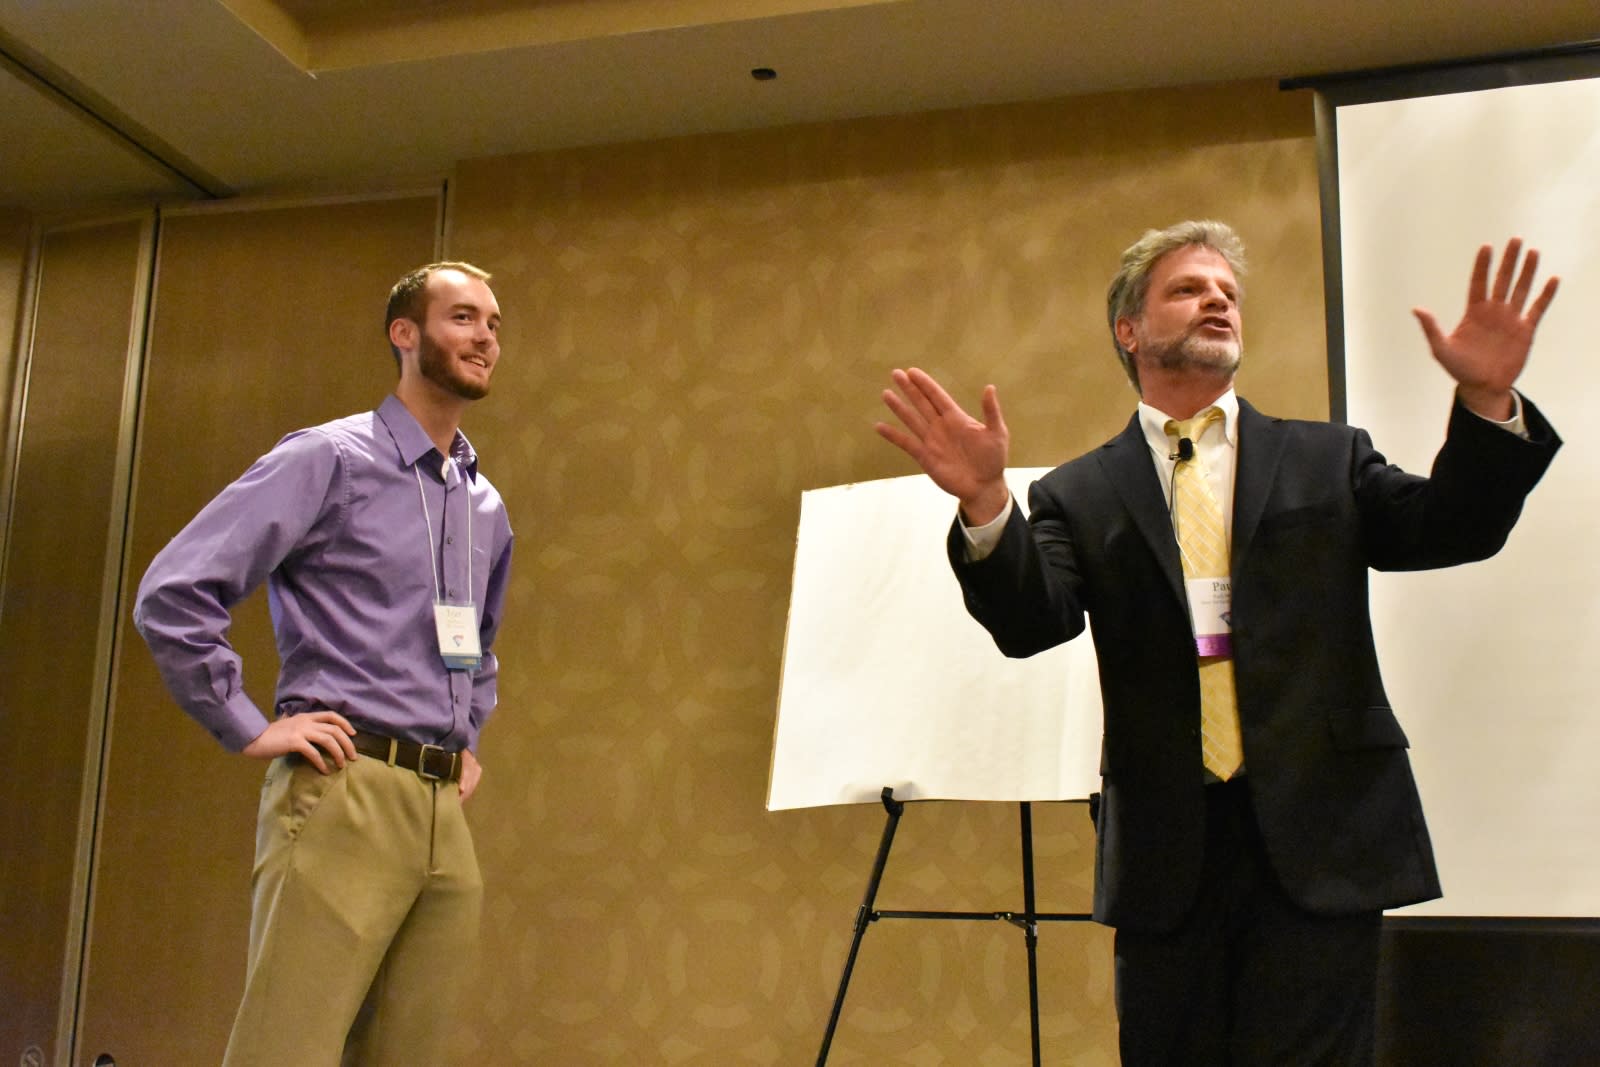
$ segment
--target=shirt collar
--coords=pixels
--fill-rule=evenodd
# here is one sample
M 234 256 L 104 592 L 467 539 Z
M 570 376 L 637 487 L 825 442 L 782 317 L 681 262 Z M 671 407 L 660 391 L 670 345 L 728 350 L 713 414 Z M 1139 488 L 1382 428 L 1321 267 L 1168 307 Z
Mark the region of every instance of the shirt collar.
M 421 425 L 395 394 L 385 398 L 376 413 L 395 442 L 401 462 L 406 466 L 412 466 L 431 452 L 437 454 L 437 448 Z M 451 444 L 451 456 L 468 477 L 475 480 L 478 460 L 475 451 L 463 433 L 458 429 Z
M 1165 430 L 1166 423 L 1174 417 L 1142 401 L 1138 408 L 1138 417 L 1146 439 L 1152 450 L 1164 455 L 1172 450 L 1172 442 Z M 1223 412 L 1222 432 L 1226 443 L 1231 447 L 1236 446 L 1239 411 L 1239 402 L 1234 388 L 1230 387 L 1210 405 L 1218 408 Z M 1214 434 L 1215 430 L 1208 426 L 1207 435 Z

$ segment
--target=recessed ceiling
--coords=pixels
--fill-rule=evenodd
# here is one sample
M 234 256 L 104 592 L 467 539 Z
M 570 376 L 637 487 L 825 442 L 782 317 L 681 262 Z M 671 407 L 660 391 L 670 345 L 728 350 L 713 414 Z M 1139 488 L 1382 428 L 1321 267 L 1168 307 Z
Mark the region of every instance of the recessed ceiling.
M 0 207 L 47 213 L 105 201 L 217 196 L 312 187 L 350 189 L 445 176 L 457 160 L 569 147 L 1110 91 L 1281 77 L 1444 60 L 1557 46 L 1600 36 L 1600 13 L 1592 0 L 1549 0 L 1510 11 L 1501 0 L 1439 0 L 1402 10 L 1390 0 L 1242 0 L 1210 7 L 1169 0 L 1124 5 L 1053 0 L 172 0 L 132 6 L 123 0 L 0 1 Z M 758 81 L 753 68 L 770 68 L 777 77 Z
M 316 72 L 512 49 L 532 48 L 556 43 L 858 7 L 895 0 L 700 0 L 360 0 L 221 0 L 222 4 L 303 70 Z

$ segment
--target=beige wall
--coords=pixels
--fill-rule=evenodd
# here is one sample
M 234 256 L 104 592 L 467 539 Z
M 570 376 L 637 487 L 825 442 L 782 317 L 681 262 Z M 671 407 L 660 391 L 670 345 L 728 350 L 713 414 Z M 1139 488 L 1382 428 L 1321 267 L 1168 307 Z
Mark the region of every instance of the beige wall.
M 1105 335 L 1101 296 L 1119 250 L 1147 226 L 1203 214 L 1232 220 L 1252 248 L 1242 391 L 1269 411 L 1318 417 L 1326 411 L 1317 194 L 1310 100 L 1262 83 L 1066 100 L 463 163 L 453 184 L 445 251 L 491 268 L 506 320 L 495 388 L 465 426 L 509 504 L 519 540 L 502 652 L 502 705 L 482 744 L 487 777 L 471 810 L 488 883 L 483 966 L 456 1036 L 462 1064 L 793 1064 L 814 1060 L 884 818 L 876 806 L 767 814 L 763 807 L 800 492 L 817 486 L 910 473 L 910 464 L 871 433 L 889 368 L 915 362 L 941 376 L 969 403 L 988 380 L 999 384 L 1020 465 L 1056 463 L 1116 432 L 1134 405 Z M 379 324 L 384 287 L 432 248 L 431 206 L 402 201 L 178 216 L 163 223 L 125 587 L 189 513 L 283 431 L 375 402 L 390 380 Z M 160 695 L 143 647 L 124 629 L 116 673 L 79 1061 L 108 1050 L 124 1062 L 211 1062 L 219 1052 L 242 980 L 251 824 L 260 768 L 227 757 Z M 883 921 L 868 932 L 831 1062 L 1022 1064 L 1029 1055 L 1022 935 L 1010 925 Z M 883 908 L 1020 909 L 1016 806 L 924 803 L 907 811 L 878 902 Z M 1089 924 L 1046 924 L 1039 948 L 1045 1060 L 1057 1064 L 1115 1063 L 1108 934 Z M 1040 909 L 1073 913 L 1087 908 L 1093 839 L 1080 804 L 1045 804 L 1035 810 Z M 269 643 L 257 605 L 239 625 L 258 698 L 270 683 Z M 88 505 L 58 523 L 59 537 L 95 525 Z M 47 788 L 77 798 L 81 780 L 52 780 Z M 0 904 L 17 900 L 8 864 Z
M 1270 411 L 1316 417 L 1327 412 L 1317 194 L 1309 99 L 1257 84 L 1052 102 L 473 162 L 458 168 L 448 248 L 491 269 L 506 319 L 495 394 L 473 411 L 469 429 L 510 506 L 519 541 L 503 646 L 502 707 L 483 744 L 489 775 L 474 812 L 491 890 L 482 1020 L 462 1041 L 485 1055 L 511 1049 L 541 1063 L 797 1063 L 815 1055 L 883 818 L 878 807 L 768 814 L 763 809 L 799 496 L 806 488 L 909 473 L 911 465 L 871 432 L 891 366 L 925 365 L 971 404 L 986 381 L 998 383 L 1021 465 L 1053 464 L 1103 440 L 1124 424 L 1135 404 L 1107 341 L 1102 296 L 1119 251 L 1145 228 L 1189 216 L 1222 216 L 1240 228 L 1260 269 L 1248 286 L 1244 392 Z M 836 1062 L 1023 1063 L 1028 1052 L 1023 939 L 1004 924 L 880 923 L 870 930 L 834 1049 Z M 1020 908 L 1015 807 L 934 803 L 909 811 L 879 899 L 884 908 Z M 1049 1062 L 1107 1063 L 1114 1055 L 1107 935 L 1094 927 L 1047 926 L 1041 939 L 1042 1007 Z M 1041 909 L 1086 908 L 1092 840 L 1080 805 L 1039 811 Z

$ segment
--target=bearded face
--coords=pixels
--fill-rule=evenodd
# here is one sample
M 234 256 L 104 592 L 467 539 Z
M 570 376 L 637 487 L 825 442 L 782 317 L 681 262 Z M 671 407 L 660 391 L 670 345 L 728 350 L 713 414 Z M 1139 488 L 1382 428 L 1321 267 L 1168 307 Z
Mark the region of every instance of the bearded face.
M 418 368 L 423 377 L 451 394 L 466 400 L 477 400 L 487 396 L 490 390 L 489 378 L 493 363 L 470 348 L 464 352 L 452 351 L 451 347 L 434 338 L 426 329 L 419 336 Z
M 1231 379 L 1242 358 L 1241 324 L 1238 286 L 1231 268 L 1219 252 L 1204 246 L 1188 246 L 1162 256 L 1152 269 L 1145 301 L 1139 315 L 1120 319 L 1117 325 L 1119 343 L 1133 355 L 1137 367 L 1172 374 L 1198 373 Z
M 492 292 L 484 281 L 451 268 L 436 271 L 428 281 L 426 311 L 421 320 L 405 319 L 406 323 L 415 328 L 416 375 L 424 382 L 448 396 L 468 401 L 480 399 L 488 394 L 491 376 L 500 354 L 499 340 L 500 312 Z
M 1203 370 L 1232 377 L 1242 360 L 1242 344 L 1236 335 L 1216 336 L 1214 331 L 1194 325 L 1176 336 L 1144 338 L 1138 351 L 1140 357 L 1146 364 L 1169 371 Z

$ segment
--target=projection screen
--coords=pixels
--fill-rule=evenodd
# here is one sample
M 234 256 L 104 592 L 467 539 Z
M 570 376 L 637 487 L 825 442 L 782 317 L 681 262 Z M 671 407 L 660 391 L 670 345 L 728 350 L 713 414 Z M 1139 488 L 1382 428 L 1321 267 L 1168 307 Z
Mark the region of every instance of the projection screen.
M 1325 92 L 1322 116 L 1336 148 L 1336 197 L 1325 195 L 1330 216 L 1330 311 L 1335 415 L 1342 397 L 1348 422 L 1366 427 L 1392 463 L 1425 473 L 1443 436 L 1452 383 L 1432 360 L 1409 308 L 1423 305 L 1452 327 L 1462 312 L 1474 250 L 1517 234 L 1543 254 L 1542 273 L 1560 274 L 1562 289 L 1540 328 L 1521 386 L 1567 440 L 1504 550 L 1489 562 L 1438 572 L 1372 575 L 1374 622 L 1389 696 L 1407 731 L 1441 870 L 1446 897 L 1401 913 L 1428 916 L 1600 917 L 1600 679 L 1600 555 L 1594 551 L 1600 519 L 1600 458 L 1583 421 L 1600 410 L 1600 357 L 1587 321 L 1600 299 L 1600 79 L 1590 78 L 1348 104 Z

